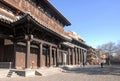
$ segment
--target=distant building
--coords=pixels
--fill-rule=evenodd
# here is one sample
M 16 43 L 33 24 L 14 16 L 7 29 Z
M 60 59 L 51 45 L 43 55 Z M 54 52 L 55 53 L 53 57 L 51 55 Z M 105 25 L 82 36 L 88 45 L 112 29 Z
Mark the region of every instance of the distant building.
M 108 55 L 107 53 L 101 50 L 96 49 L 91 47 L 92 48 L 89 48 L 87 56 L 87 62 L 92 65 L 94 65 L 102 63 L 107 63 Z
M 88 50 L 87 58 L 87 62 L 92 65 L 99 64 L 99 58 L 97 53 L 97 49 L 90 47 Z
M 108 63 L 108 59 L 107 61 L 108 57 L 109 54 L 101 50 L 96 51 L 98 52 L 99 62 L 102 63 L 100 62 L 105 63 L 109 64 Z

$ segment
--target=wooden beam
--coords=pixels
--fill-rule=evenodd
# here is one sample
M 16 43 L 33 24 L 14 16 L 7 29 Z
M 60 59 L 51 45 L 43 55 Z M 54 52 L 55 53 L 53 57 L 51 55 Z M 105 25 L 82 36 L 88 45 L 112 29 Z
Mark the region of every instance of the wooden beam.
M 2 34 L 0 34 L 0 38 L 9 38 L 9 36 Z
M 87 51 L 88 50 L 84 48 L 79 46 L 75 45 L 76 48 L 82 49 Z
M 46 44 L 53 47 L 57 47 L 58 46 L 49 42 L 44 41 L 40 39 L 34 38 L 31 39 L 31 40 L 36 42 Z

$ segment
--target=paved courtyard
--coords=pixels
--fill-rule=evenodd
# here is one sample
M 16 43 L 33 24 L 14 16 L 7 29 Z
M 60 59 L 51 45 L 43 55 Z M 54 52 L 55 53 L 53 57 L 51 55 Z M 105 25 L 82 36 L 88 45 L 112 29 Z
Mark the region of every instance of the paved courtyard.
M 1 78 L 0 81 L 120 81 L 120 66 L 105 66 L 104 68 L 100 68 L 100 66 L 87 66 L 83 68 L 75 68 L 65 71 L 64 72 L 52 75 L 44 76 L 27 77 L 22 77 L 6 78 Z

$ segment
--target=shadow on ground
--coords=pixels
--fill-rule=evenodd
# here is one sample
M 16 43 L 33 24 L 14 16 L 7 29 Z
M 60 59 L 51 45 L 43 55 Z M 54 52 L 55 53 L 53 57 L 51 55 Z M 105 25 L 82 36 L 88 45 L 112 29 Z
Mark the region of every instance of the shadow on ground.
M 63 72 L 68 73 L 82 73 L 90 75 L 115 75 L 120 76 L 120 66 L 105 66 L 102 68 L 98 66 L 97 67 L 95 66 L 89 67 L 85 66 L 87 67 L 83 67 L 73 68 L 69 69 L 65 67 L 62 69 L 66 70 Z

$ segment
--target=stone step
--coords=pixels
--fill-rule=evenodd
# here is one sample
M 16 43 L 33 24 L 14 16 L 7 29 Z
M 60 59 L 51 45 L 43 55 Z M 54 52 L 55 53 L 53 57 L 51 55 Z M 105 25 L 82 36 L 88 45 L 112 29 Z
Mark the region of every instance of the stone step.
M 11 77 L 19 77 L 19 75 L 17 73 L 13 72 Z
M 10 70 L 7 75 L 7 77 L 18 77 L 17 73 L 11 70 Z
M 9 71 L 7 75 L 7 77 L 11 77 L 13 72 L 11 71 Z

